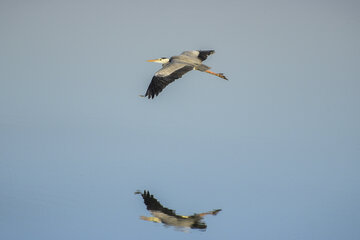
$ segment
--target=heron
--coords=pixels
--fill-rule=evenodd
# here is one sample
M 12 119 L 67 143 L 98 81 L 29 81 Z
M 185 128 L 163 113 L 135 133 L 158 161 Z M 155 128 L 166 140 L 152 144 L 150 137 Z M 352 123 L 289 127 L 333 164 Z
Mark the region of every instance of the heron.
M 216 52 L 213 50 L 194 50 L 192 51 L 186 51 L 182 53 L 178 56 L 173 56 L 170 58 L 163 57 L 158 59 L 148 60 L 148 62 L 154 62 L 162 64 L 162 68 L 158 71 L 154 75 L 150 84 L 149 85 L 145 95 L 139 95 L 142 97 L 147 97 L 152 99 L 156 96 L 169 84 L 175 80 L 182 77 L 183 75 L 192 70 L 196 70 L 214 75 L 223 79 L 227 80 L 223 73 L 216 73 L 209 70 L 211 68 L 201 63 L 206 60 L 208 56 Z
M 184 229 L 197 229 L 204 230 L 208 227 L 202 220 L 205 215 L 215 215 L 222 210 L 218 209 L 210 211 L 197 214 L 196 213 L 190 216 L 177 215 L 174 210 L 163 207 L 157 199 L 147 191 L 145 189 L 144 192 L 136 191 L 135 194 L 141 194 L 148 211 L 151 213 L 153 217 L 149 217 L 143 216 L 139 217 L 143 220 L 159 223 L 163 223 L 166 226 L 173 226 L 177 228 Z

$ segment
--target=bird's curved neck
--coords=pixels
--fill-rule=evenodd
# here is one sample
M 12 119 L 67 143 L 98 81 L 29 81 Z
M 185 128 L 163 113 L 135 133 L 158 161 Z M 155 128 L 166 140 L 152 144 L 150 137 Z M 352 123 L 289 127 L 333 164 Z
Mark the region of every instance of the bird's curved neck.
M 165 58 L 166 59 L 162 59 L 162 66 L 166 65 L 167 64 L 171 61 L 171 59 Z

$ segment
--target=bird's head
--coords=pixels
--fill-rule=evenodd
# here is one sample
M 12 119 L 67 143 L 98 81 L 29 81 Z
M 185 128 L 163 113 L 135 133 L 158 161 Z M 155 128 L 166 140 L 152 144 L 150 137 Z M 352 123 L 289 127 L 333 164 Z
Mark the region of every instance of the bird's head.
M 162 58 L 150 60 L 146 60 L 149 62 L 154 62 L 164 64 L 169 62 L 169 58 L 163 57 Z
M 160 219 L 156 217 L 152 217 L 140 216 L 140 219 L 144 220 L 149 221 L 160 223 L 161 223 L 161 220 Z

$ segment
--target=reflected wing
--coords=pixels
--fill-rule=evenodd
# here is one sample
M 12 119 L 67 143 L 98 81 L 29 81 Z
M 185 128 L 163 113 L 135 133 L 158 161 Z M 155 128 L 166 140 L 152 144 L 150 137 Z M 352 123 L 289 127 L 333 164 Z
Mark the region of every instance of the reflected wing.
M 145 97 L 147 96 L 149 99 L 153 98 L 159 94 L 166 86 L 186 73 L 192 70 L 194 66 L 190 66 L 184 63 L 174 62 L 170 62 L 157 72 L 155 74 L 146 92 Z
M 162 206 L 159 201 L 150 194 L 149 191 L 143 191 L 145 192 L 141 194 L 144 200 L 145 205 L 147 206 L 147 210 L 152 211 L 156 211 L 161 212 L 167 215 L 172 216 L 176 216 L 176 214 L 174 210 L 169 209 Z

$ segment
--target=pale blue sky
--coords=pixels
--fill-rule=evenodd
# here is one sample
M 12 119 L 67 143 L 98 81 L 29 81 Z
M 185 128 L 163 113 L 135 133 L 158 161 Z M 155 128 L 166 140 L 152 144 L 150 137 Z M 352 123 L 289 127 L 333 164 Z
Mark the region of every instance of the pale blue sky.
M 0 239 L 156 239 L 218 239 L 331 240 L 360 238 L 360 107 L 360 44 L 360 5 L 358 1 L 165 1 L 10 1 L 2 0 L 0 7 Z M 205 62 L 216 72 L 223 72 L 229 78 L 228 82 L 210 75 L 193 71 L 170 85 L 154 100 L 140 98 L 138 94 L 144 94 L 153 75 L 161 66 L 144 60 L 179 54 L 192 49 L 215 49 L 216 53 Z M 132 193 L 138 189 L 149 189 L 165 205 L 185 214 L 223 208 L 217 217 L 207 217 L 208 231 L 185 233 L 139 220 L 139 215 L 148 215 L 140 197 Z

